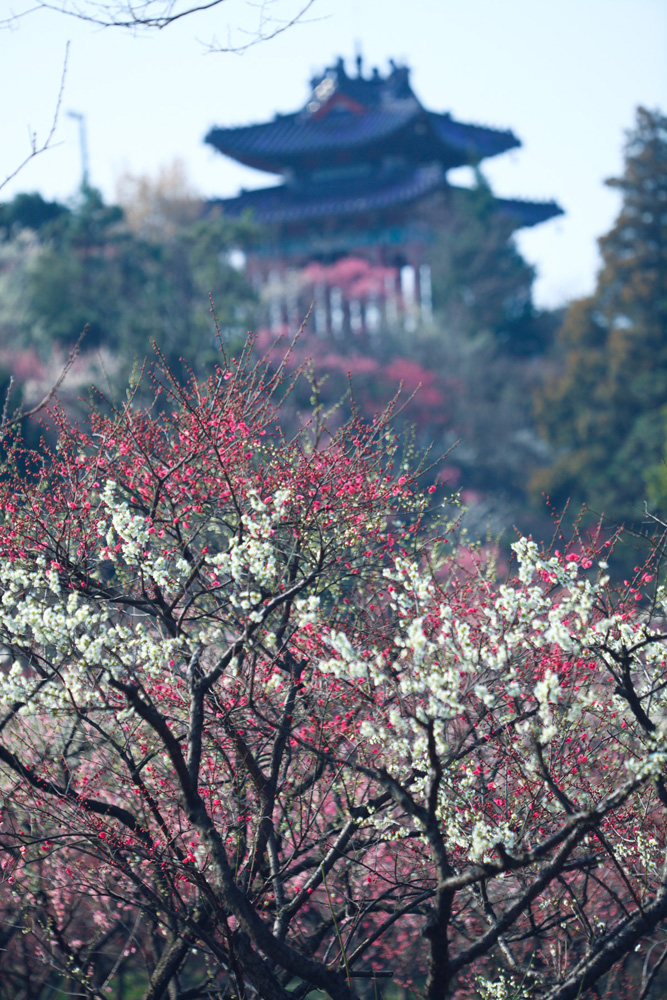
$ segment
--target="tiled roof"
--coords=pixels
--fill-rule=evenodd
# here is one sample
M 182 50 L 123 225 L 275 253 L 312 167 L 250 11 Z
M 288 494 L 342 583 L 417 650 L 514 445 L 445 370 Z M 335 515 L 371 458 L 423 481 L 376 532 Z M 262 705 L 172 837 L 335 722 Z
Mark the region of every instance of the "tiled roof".
M 356 215 L 408 203 L 447 185 L 446 172 L 453 167 L 476 163 L 521 145 L 514 133 L 456 121 L 449 115 L 425 111 L 410 86 L 410 70 L 390 60 L 390 72 L 384 77 L 375 69 L 370 77 L 364 75 L 361 58 L 357 58 L 357 76 L 349 76 L 342 59 L 311 80 L 311 95 L 302 110 L 265 123 L 233 128 L 212 128 L 205 141 L 235 160 L 264 171 L 285 175 L 287 183 L 216 202 L 232 217 L 251 209 L 259 223 L 270 224 Z M 498 199 L 496 207 L 518 227 L 534 225 L 562 212 L 554 202 L 538 203 Z
M 516 228 L 522 228 L 534 226 L 557 216 L 564 214 L 564 210 L 554 201 L 536 202 L 514 199 L 495 198 L 496 209 L 514 222 Z
M 301 112 L 278 118 L 268 123 L 237 128 L 214 128 L 207 135 L 205 141 L 232 158 L 257 168 L 279 173 L 286 167 L 312 154 L 326 154 L 340 151 L 341 147 L 352 151 L 381 142 L 403 128 L 415 115 L 414 109 L 399 110 L 380 110 L 362 114 L 334 112 L 317 120 Z
M 444 170 L 432 166 L 395 171 L 383 178 L 373 174 L 343 182 L 334 180 L 292 187 L 285 185 L 245 192 L 236 198 L 217 201 L 210 204 L 220 205 L 227 216 L 236 217 L 251 209 L 258 223 L 268 225 L 286 222 L 335 216 L 348 216 L 408 203 L 444 186 L 446 182 Z
M 361 114 L 343 110 L 334 110 L 320 118 L 303 112 L 280 117 L 269 123 L 235 128 L 213 128 L 208 134 L 205 141 L 227 155 L 245 164 L 277 174 L 289 167 L 300 168 L 343 162 L 351 156 L 378 159 L 385 155 L 400 156 L 414 163 L 440 162 L 448 168 L 478 161 L 521 145 L 513 133 L 457 122 L 449 116 L 426 112 L 415 103 L 403 101 L 400 107 L 372 109 Z
M 467 153 L 469 159 L 474 161 L 490 156 L 494 156 L 521 145 L 520 141 L 512 131 L 502 131 L 480 126 L 467 124 L 456 121 L 447 115 L 429 113 L 429 118 L 434 129 L 442 143 Z
M 239 217 L 244 211 L 251 210 L 258 224 L 270 225 L 326 218 L 351 216 L 410 203 L 447 186 L 444 169 L 437 166 L 399 169 L 385 175 L 372 173 L 353 178 L 333 178 L 326 181 L 306 183 L 292 186 L 286 184 L 245 192 L 236 198 L 214 201 L 209 204 L 220 206 L 228 217 Z M 494 199 L 496 209 L 513 222 L 515 228 L 529 227 L 562 214 L 562 209 L 554 202 L 533 202 L 514 199 Z

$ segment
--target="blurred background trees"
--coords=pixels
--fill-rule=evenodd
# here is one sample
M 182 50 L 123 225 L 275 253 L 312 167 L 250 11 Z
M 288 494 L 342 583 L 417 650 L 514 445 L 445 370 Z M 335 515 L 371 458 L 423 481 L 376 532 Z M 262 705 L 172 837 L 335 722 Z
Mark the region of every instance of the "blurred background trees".
M 74 401 L 91 382 L 118 399 L 124 393 L 129 371 L 158 345 L 169 365 L 179 370 L 181 359 L 201 372 L 215 358 L 217 334 L 208 303 L 211 295 L 223 338 L 233 346 L 250 329 L 259 330 L 262 349 L 274 340 L 266 304 L 248 283 L 242 270 L 243 251 L 252 247 L 260 233 L 249 219 L 230 221 L 211 213 L 190 186 L 181 164 L 174 163 L 155 178 L 124 176 L 118 184 L 118 205 L 106 205 L 97 191 L 84 188 L 73 205 L 45 203 L 39 195 L 22 195 L 2 207 L 0 217 L 0 359 L 36 396 L 53 372 L 52 356 L 61 359 L 87 325 L 83 356 L 69 382 Z M 413 394 L 398 423 L 413 433 L 416 444 L 440 455 L 457 445 L 443 475 L 477 512 L 470 518 L 471 530 L 498 534 L 526 509 L 525 486 L 545 450 L 534 429 L 531 394 L 542 381 L 543 359 L 556 321 L 552 314 L 536 311 L 532 298 L 533 272 L 511 239 L 511 226 L 493 211 L 493 199 L 480 174 L 474 188 L 454 193 L 451 204 L 451 233 L 433 248 L 433 314 L 417 322 L 403 307 L 384 311 L 376 330 L 317 335 L 314 313 L 307 321 L 293 364 L 312 356 L 320 382 L 321 401 L 334 408 L 348 392 L 351 373 L 353 394 L 330 420 L 343 420 L 351 404 L 370 417 L 402 387 L 405 400 Z M 303 294 L 284 333 L 291 338 L 316 295 L 309 271 L 291 276 Z M 363 275 L 350 259 L 332 266 L 338 285 L 346 273 L 355 286 L 378 278 L 367 263 Z M 305 384 L 295 395 L 296 414 L 309 405 L 311 388 Z
M 330 421 L 342 420 L 351 404 L 370 417 L 402 386 L 406 397 L 418 390 L 401 415 L 402 427 L 412 428 L 415 443 L 440 455 L 452 448 L 441 475 L 469 503 L 472 533 L 498 535 L 516 523 L 523 530 L 547 531 L 542 491 L 560 508 L 570 499 L 618 520 L 638 521 L 645 501 L 662 517 L 667 485 L 667 261 L 667 118 L 641 108 L 627 143 L 624 175 L 609 182 L 623 197 L 616 226 L 600 241 L 603 263 L 594 295 L 571 304 L 566 312 L 537 310 L 532 297 L 533 271 L 521 255 L 480 174 L 473 188 L 452 193 L 450 234 L 432 249 L 432 313 L 419 319 L 378 300 L 374 327 L 361 323 L 357 331 L 318 333 L 314 306 L 294 355 L 294 364 L 312 357 L 323 405 L 334 408 L 352 387 L 352 394 Z M 208 302 L 212 295 L 221 334 L 232 350 L 249 329 L 259 331 L 258 347 L 268 349 L 277 331 L 269 321 L 268 306 L 243 275 L 243 257 L 261 237 L 250 219 L 231 221 L 207 212 L 178 162 L 154 178 L 126 176 L 119 181 L 117 205 L 106 205 L 98 192 L 85 188 L 74 203 L 63 206 L 26 193 L 0 207 L 0 364 L 20 382 L 27 403 L 40 392 L 85 325 L 89 326 L 84 355 L 69 379 L 74 399 L 92 382 L 113 395 L 123 394 L 130 369 L 150 353 L 153 340 L 176 370 L 182 360 L 201 371 L 215 358 L 217 333 Z M 300 292 L 299 307 L 282 331 L 291 338 L 315 297 L 317 276 L 308 269 L 290 277 Z M 336 282 L 383 286 L 387 276 L 345 258 L 332 266 Z M 308 405 L 312 387 L 305 385 L 294 394 L 295 416 Z
M 537 399 L 538 424 L 554 453 L 553 463 L 533 479 L 536 490 L 546 489 L 559 505 L 570 497 L 620 520 L 637 520 L 645 498 L 664 507 L 667 482 L 663 466 L 667 437 L 667 116 L 639 108 L 635 127 L 628 136 L 623 177 L 606 182 L 622 193 L 622 209 L 612 230 L 599 241 L 603 262 L 594 295 L 570 305 L 554 346 L 559 368 Z
M 253 226 L 244 222 L 228 222 L 218 218 L 202 219 L 201 201 L 186 190 L 177 166 L 153 183 L 145 178 L 124 178 L 120 192 L 122 205 L 106 205 L 95 189 L 83 188 L 75 204 L 67 206 L 44 202 L 39 195 L 21 195 L 0 209 L 0 335 L 5 349 L 33 352 L 43 362 L 55 351 L 67 351 L 87 325 L 84 353 L 103 357 L 121 385 L 135 361 L 141 362 L 155 342 L 170 364 L 177 365 L 182 357 L 188 364 L 206 365 L 214 357 L 216 331 L 209 312 L 209 295 L 213 298 L 220 326 L 230 335 L 235 331 L 244 336 L 250 324 L 254 296 L 229 251 L 243 247 L 252 238 Z
M 475 186 L 469 189 L 452 188 L 447 234 L 440 239 L 431 255 L 434 308 L 438 314 L 438 325 L 450 329 L 454 328 L 469 336 L 488 335 L 511 355 L 525 356 L 544 351 L 548 345 L 553 325 L 548 316 L 535 308 L 532 292 L 535 272 L 522 256 L 512 235 L 516 228 L 515 222 L 498 211 L 497 203 L 482 173 L 477 170 Z

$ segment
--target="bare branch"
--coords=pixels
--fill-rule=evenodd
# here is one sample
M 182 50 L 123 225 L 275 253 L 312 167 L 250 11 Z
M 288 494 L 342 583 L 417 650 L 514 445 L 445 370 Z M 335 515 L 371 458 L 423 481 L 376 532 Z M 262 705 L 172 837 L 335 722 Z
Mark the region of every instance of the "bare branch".
M 30 152 L 24 159 L 0 184 L 0 191 L 21 172 L 29 162 L 50 148 L 57 128 L 64 93 L 69 53 L 69 41 L 66 46 L 57 99 L 51 125 L 44 141 L 40 145 L 36 133 L 30 133 Z M 7 22 L 0 22 L 1 27 Z
M 208 0 L 202 3 L 192 3 L 175 0 L 111 0 L 102 3 L 95 0 L 84 0 L 80 2 L 39 0 L 34 6 L 0 20 L 0 27 L 10 27 L 21 19 L 41 11 L 50 11 L 102 28 L 110 27 L 133 31 L 162 30 L 187 17 L 209 11 L 222 5 L 227 0 Z M 258 26 L 255 32 L 239 29 L 249 40 L 238 46 L 229 42 L 225 45 L 213 40 L 208 47 L 210 51 L 241 53 L 258 43 L 271 40 L 302 21 L 316 0 L 305 0 L 294 15 L 281 20 L 268 12 L 273 0 L 264 0 L 260 4 L 247 4 L 258 9 Z
M 25 411 L 20 408 L 9 416 L 9 402 L 14 382 L 11 377 L 6 394 L 0 424 L 0 435 L 23 420 L 34 416 L 46 408 L 53 399 L 70 371 L 75 361 L 88 330 L 87 325 L 80 335 L 76 343 L 69 353 L 64 365 L 56 381 L 45 395 L 36 405 Z
M 227 44 L 221 44 L 215 38 L 209 46 L 209 52 L 242 54 L 249 49 L 262 42 L 271 41 L 298 24 L 303 23 L 305 16 L 314 4 L 316 0 L 305 0 L 304 4 L 293 17 L 282 21 L 266 16 L 267 2 L 252 5 L 259 8 L 259 23 L 255 32 L 239 29 L 241 34 L 249 36 L 249 40 L 241 45 L 233 44 L 229 35 Z

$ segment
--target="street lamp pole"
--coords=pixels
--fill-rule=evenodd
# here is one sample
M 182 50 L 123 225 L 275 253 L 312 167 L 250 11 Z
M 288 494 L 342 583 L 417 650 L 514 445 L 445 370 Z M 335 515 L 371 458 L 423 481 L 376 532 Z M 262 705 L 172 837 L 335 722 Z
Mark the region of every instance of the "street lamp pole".
M 79 112 L 72 111 L 68 111 L 67 116 L 79 122 L 79 131 L 80 149 L 82 172 L 82 190 L 86 190 L 89 185 L 88 150 L 87 139 L 86 122 L 85 115 Z

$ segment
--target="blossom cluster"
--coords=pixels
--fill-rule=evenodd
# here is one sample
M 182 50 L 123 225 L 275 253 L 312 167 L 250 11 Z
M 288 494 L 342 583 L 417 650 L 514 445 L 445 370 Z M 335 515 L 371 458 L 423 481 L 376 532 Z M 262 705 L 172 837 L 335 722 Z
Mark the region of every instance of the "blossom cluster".
M 662 712 L 665 647 L 659 634 L 625 612 L 603 613 L 609 581 L 604 563 L 542 556 L 534 542 L 522 538 L 513 546 L 517 563 L 516 579 L 493 590 L 481 579 L 472 598 L 453 589 L 442 591 L 415 561 L 399 558 L 383 573 L 389 584 L 384 602 L 396 621 L 392 648 L 367 643 L 361 649 L 347 633 L 322 627 L 327 651 L 318 664 L 319 670 L 342 681 L 365 684 L 373 710 L 359 727 L 367 746 L 401 780 L 417 775 L 411 787 L 426 798 L 434 772 L 434 758 L 444 770 L 439 785 L 438 812 L 449 848 L 475 861 L 489 860 L 499 842 L 507 852 L 519 847 L 527 802 L 515 794 L 517 779 L 529 795 L 532 812 L 559 813 L 552 786 L 559 785 L 581 803 L 602 802 L 610 790 L 591 754 L 580 752 L 577 764 L 555 779 L 564 749 L 589 727 L 597 731 L 612 701 L 618 733 L 625 731 L 625 778 L 645 779 L 662 773 L 667 763 L 662 726 L 652 733 L 636 726 L 630 706 L 614 692 L 613 656 L 634 656 L 639 698 L 651 693 L 651 704 Z M 492 733 L 475 753 L 465 754 L 466 738 L 472 718 L 482 731 Z M 483 778 L 506 772 L 512 757 L 514 792 L 498 794 L 496 781 Z

